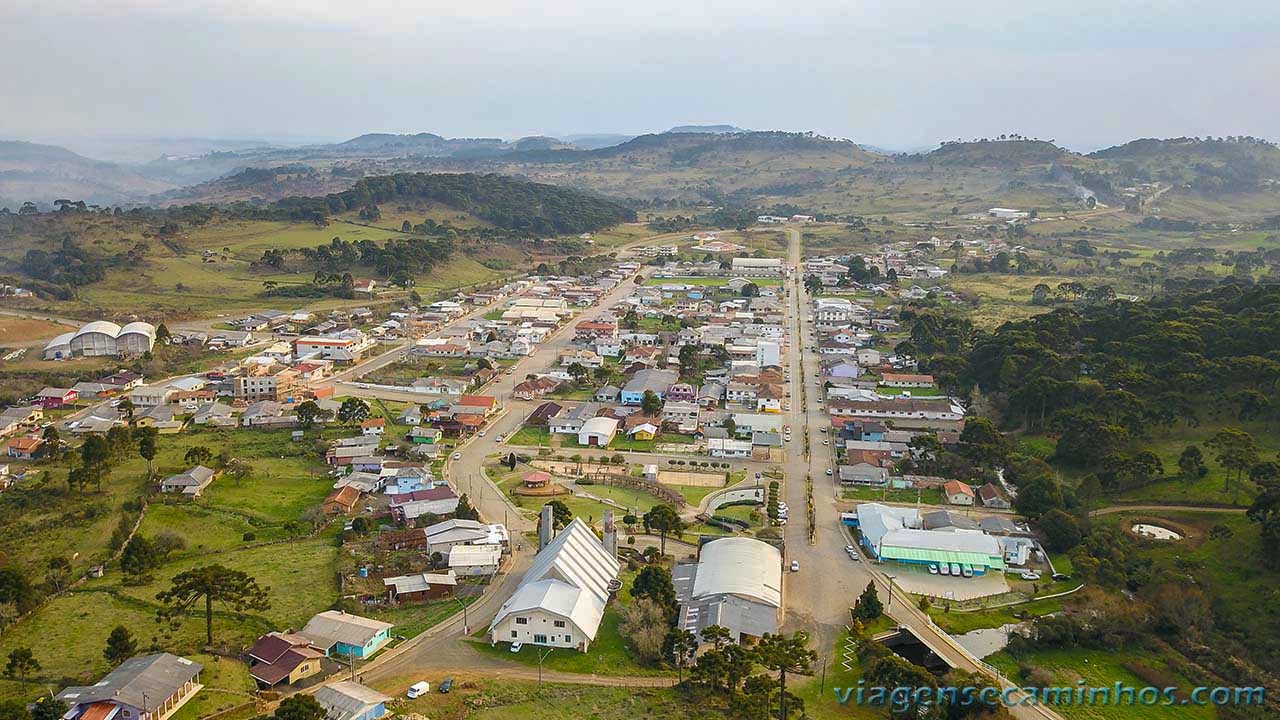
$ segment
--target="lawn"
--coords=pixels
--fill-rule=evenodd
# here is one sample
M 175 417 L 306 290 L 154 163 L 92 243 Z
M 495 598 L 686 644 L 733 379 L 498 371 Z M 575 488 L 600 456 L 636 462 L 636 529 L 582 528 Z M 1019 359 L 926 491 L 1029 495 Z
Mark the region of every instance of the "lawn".
M 1039 616 L 1061 611 L 1063 601 L 1056 599 L 1049 599 L 1008 607 L 970 612 L 961 612 L 954 610 L 947 613 L 942 605 L 935 605 L 928 608 L 928 613 L 936 624 L 950 634 L 957 635 L 980 629 L 995 628 L 1008 624 L 1014 624 L 1024 620 L 1018 615 Z
M 480 599 L 479 594 L 465 597 L 445 599 L 421 603 L 403 605 L 393 608 L 389 607 L 367 608 L 361 611 L 365 616 L 395 624 L 394 634 L 410 638 L 419 634 L 462 611 L 464 604 L 468 606 Z
M 596 720 L 645 720 L 655 718 L 670 720 L 727 720 L 731 717 L 718 702 L 706 701 L 700 692 L 671 688 L 637 688 L 603 685 L 561 684 L 514 680 L 470 679 L 464 675 L 451 693 L 443 695 L 434 692 L 405 704 L 399 711 L 406 716 L 416 715 L 445 720 L 562 720 L 569 717 Z M 393 695 L 402 695 L 405 688 L 419 677 L 409 676 L 377 684 L 380 690 Z M 429 678 L 434 689 L 440 678 Z
M 1128 662 L 1137 662 L 1163 671 L 1176 677 L 1176 673 L 1165 665 L 1164 660 L 1156 654 L 1140 648 L 1113 647 L 1102 650 L 1083 649 L 1041 650 L 1016 658 L 1003 651 L 990 656 L 986 660 L 1012 678 L 1020 678 L 1019 666 L 1027 666 L 1041 668 L 1053 674 L 1055 687 L 1075 687 L 1082 679 L 1088 688 L 1109 688 L 1118 682 L 1134 688 L 1142 688 L 1149 684 L 1123 666 Z M 1060 705 L 1055 708 L 1061 715 L 1072 720 L 1108 720 L 1114 718 L 1129 718 L 1183 720 L 1215 717 L 1214 709 L 1207 707 L 1175 706 L 1134 707 L 1123 705 Z M 1180 677 L 1181 688 L 1188 689 L 1198 684 Z
M 528 446 L 532 447 L 543 446 L 549 446 L 551 436 L 547 428 L 534 426 L 522 426 L 519 430 L 509 436 L 505 441 L 506 444 L 518 446 Z
M 231 709 L 255 701 L 256 683 L 248 672 L 248 666 L 241 662 L 218 656 L 203 654 L 186 656 L 204 666 L 199 678 L 205 687 L 173 716 L 173 720 L 194 720 Z M 256 706 L 244 709 L 245 717 L 257 715 Z
M 841 496 L 848 500 L 907 503 L 919 502 L 925 505 L 944 505 L 941 489 L 936 488 L 900 489 L 885 489 L 866 487 L 850 487 L 841 489 Z

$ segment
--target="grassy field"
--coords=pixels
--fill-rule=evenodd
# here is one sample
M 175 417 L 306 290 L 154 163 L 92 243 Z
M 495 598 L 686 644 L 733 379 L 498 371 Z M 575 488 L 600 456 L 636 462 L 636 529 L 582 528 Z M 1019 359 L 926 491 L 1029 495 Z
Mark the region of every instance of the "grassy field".
M 938 488 L 904 489 L 882 489 L 866 487 L 849 487 L 841 490 L 841 495 L 844 499 L 879 502 L 884 501 L 902 503 L 914 503 L 918 501 L 925 505 L 943 505 L 942 491 Z
M 46 339 L 76 329 L 70 326 L 43 320 L 4 316 L 0 316 L 0 346 L 11 346 L 16 343 L 25 344 L 30 341 Z
M 633 688 L 616 686 L 543 683 L 507 679 L 501 680 L 471 678 L 463 672 L 449 695 L 433 693 L 405 703 L 398 711 L 406 715 L 415 714 L 441 720 L 563 720 L 567 717 L 586 718 L 593 720 L 633 720 L 649 718 L 664 718 L 668 720 L 727 720 L 731 717 L 719 703 L 699 692 L 673 688 Z M 417 676 L 407 676 L 378 683 L 377 688 L 389 694 L 402 696 L 408 685 L 418 680 Z M 441 678 L 428 678 L 434 688 Z
M 948 612 L 942 606 L 930 606 L 928 613 L 935 623 L 948 633 L 955 635 L 963 634 L 975 630 L 1000 627 L 1007 624 L 1015 624 L 1030 616 L 1040 616 L 1062 611 L 1062 600 L 1052 599 L 1027 603 L 1010 607 L 970 612 L 961 612 L 954 610 Z

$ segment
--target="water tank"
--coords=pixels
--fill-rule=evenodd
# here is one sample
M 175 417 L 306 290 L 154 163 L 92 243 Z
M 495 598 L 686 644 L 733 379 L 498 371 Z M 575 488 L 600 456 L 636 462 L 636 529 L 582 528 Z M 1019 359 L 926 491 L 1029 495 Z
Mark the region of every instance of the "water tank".
M 367 567 L 361 566 L 358 571 L 359 577 L 364 578 L 368 578 L 368 571 Z

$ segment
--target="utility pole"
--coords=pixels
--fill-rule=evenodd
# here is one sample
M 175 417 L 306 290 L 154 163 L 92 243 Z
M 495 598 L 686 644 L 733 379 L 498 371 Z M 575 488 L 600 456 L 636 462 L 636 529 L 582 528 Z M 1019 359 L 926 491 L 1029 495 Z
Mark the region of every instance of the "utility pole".
M 893 597 L 893 581 L 895 576 L 886 574 L 885 576 L 888 582 L 888 600 L 885 611 L 887 613 L 890 611 Z
M 469 636 L 469 624 L 467 610 L 467 604 L 460 599 L 455 597 L 455 601 L 461 605 L 464 615 L 464 636 Z
M 543 660 L 550 655 L 554 648 L 547 648 L 544 652 L 539 650 L 538 657 L 538 693 L 540 694 L 542 683 L 542 670 Z

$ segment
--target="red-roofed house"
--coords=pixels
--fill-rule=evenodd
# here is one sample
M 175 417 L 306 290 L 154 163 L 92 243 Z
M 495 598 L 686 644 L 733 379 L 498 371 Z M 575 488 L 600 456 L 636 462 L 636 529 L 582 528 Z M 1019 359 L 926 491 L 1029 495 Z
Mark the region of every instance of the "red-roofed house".
M 12 458 L 22 460 L 32 460 L 38 457 L 43 446 L 44 442 L 41 438 L 24 436 L 10 439 L 6 444 L 6 455 Z
M 346 485 L 330 494 L 323 504 L 323 511 L 329 515 L 346 515 L 351 513 L 355 508 L 359 500 L 360 494 L 359 490 L 350 485 Z
M 943 491 L 948 503 L 954 505 L 959 505 L 972 506 L 975 502 L 975 493 L 971 486 L 955 479 L 943 484 Z
M 458 405 L 483 408 L 486 416 L 491 414 L 497 410 L 499 406 L 496 397 L 484 395 L 461 395 L 456 404 Z
M 618 330 L 616 323 L 589 321 L 583 321 L 576 324 L 574 339 L 581 342 L 594 342 L 604 340 L 617 340 Z
M 367 436 L 372 435 L 382 435 L 385 431 L 386 422 L 384 418 L 380 417 L 374 418 L 367 418 L 361 422 L 361 430 L 362 434 Z
M 257 639 L 248 654 L 251 662 L 250 674 L 265 689 L 282 683 L 291 685 L 320 671 L 324 653 L 312 646 L 308 639 L 300 635 L 272 632 Z
M 40 406 L 46 410 L 60 407 L 74 403 L 78 398 L 78 394 L 75 390 L 67 388 L 50 388 L 48 387 L 41 390 L 36 396 L 37 402 Z

